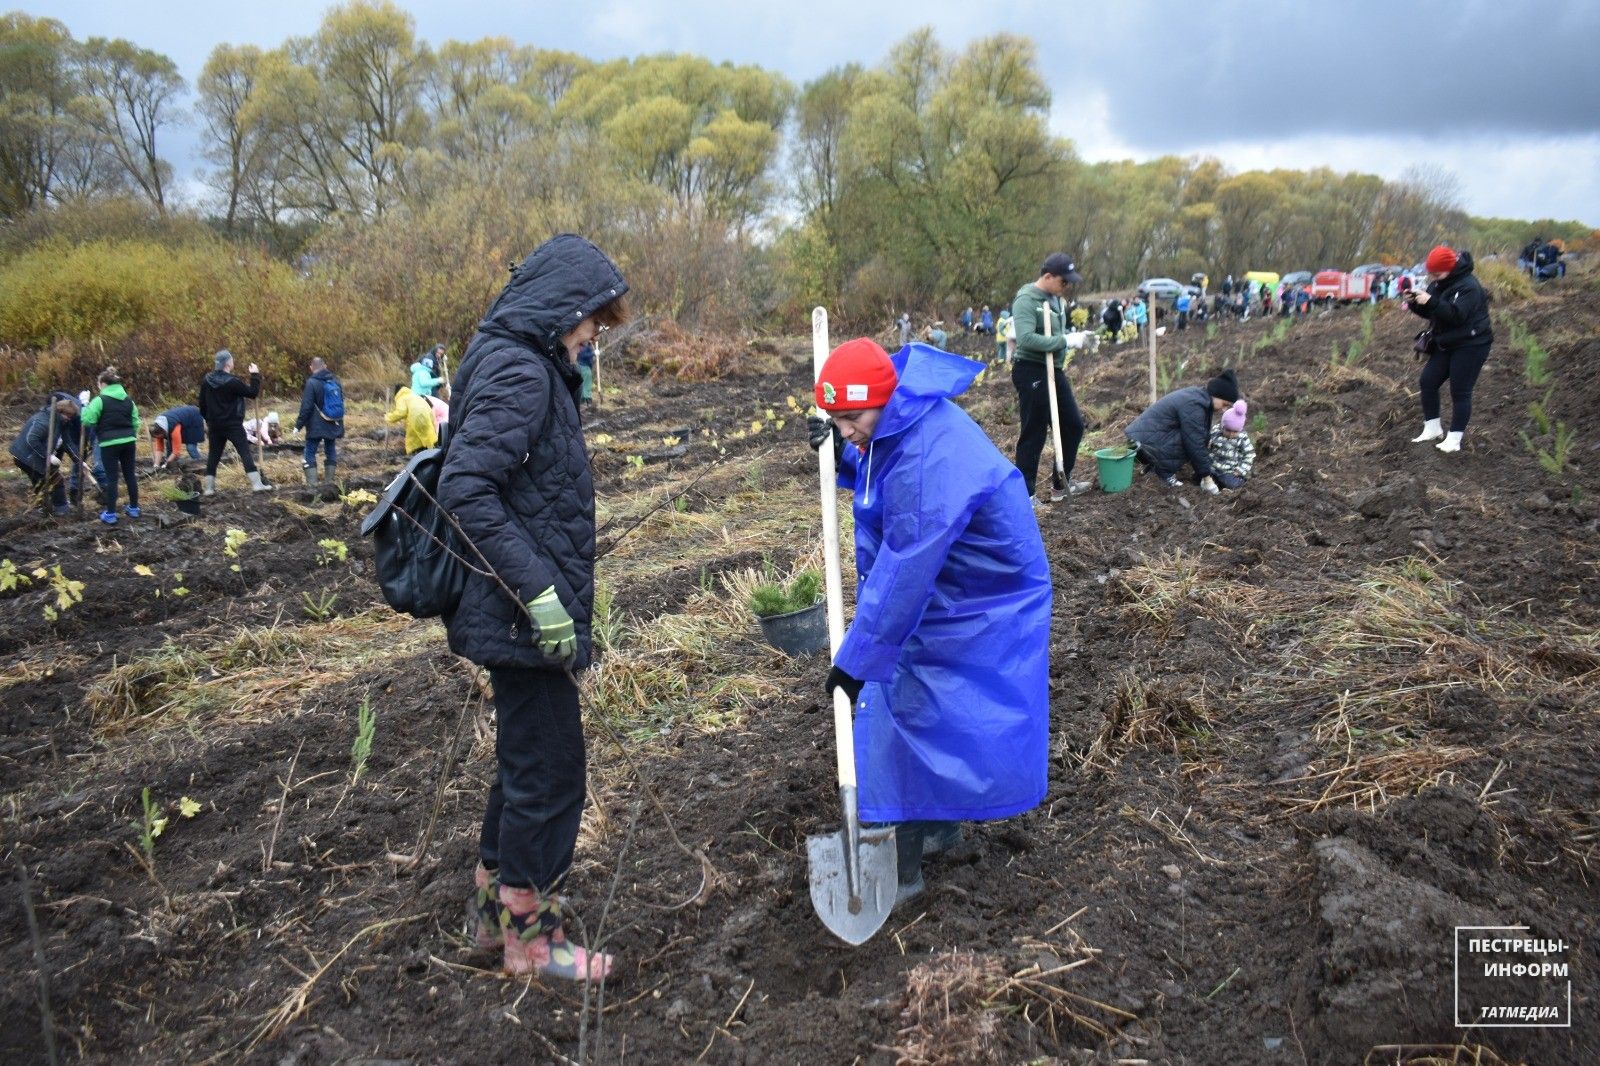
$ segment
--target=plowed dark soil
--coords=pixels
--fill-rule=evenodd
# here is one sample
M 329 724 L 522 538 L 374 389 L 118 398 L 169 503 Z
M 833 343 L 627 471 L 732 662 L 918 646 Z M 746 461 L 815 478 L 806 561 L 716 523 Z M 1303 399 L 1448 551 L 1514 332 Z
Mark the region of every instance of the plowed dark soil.
M 1363 313 L 1344 308 L 1292 324 L 1232 323 L 1163 337 L 1163 354 L 1187 385 L 1232 362 L 1251 404 L 1259 465 L 1246 490 L 1214 498 L 1137 479 L 1129 493 L 1078 496 L 1041 516 L 1054 577 L 1051 790 L 1043 806 L 1021 818 L 969 827 L 966 842 L 928 864 L 928 890 L 860 949 L 832 940 L 811 911 L 803 839 L 838 824 L 822 655 L 797 668 L 805 684 L 717 729 L 662 722 L 625 740 L 688 851 L 704 851 L 711 876 L 679 847 L 605 732 L 592 734 L 594 793 L 570 897 L 621 962 L 598 1013 L 575 989 L 505 980 L 462 936 L 481 800 L 492 766 L 489 718 L 439 632 L 383 609 L 353 506 L 251 497 L 235 487 L 188 523 L 155 498 L 138 524 L 31 518 L 16 478 L 6 479 L 0 553 L 25 571 L 59 564 L 86 596 L 49 623 L 43 582 L 0 594 L 0 745 L 6 889 L 0 899 L 0 1059 L 42 1061 L 41 975 L 61 1055 L 90 1061 L 431 1062 L 499 1061 L 1348 1063 L 1410 1061 L 1419 1045 L 1475 1045 L 1484 1062 L 1597 1063 L 1600 662 L 1600 377 L 1600 290 L 1575 280 L 1497 312 L 1526 324 L 1549 350 L 1549 384 L 1531 385 L 1502 317 L 1463 453 L 1408 443 L 1419 427 L 1409 316 L 1390 306 L 1371 317 L 1371 343 L 1348 362 Z M 754 466 L 772 487 L 815 484 L 800 419 L 734 441 L 729 433 L 808 390 L 809 344 L 727 379 L 694 387 L 632 378 L 590 424 L 643 457 L 596 447 L 596 472 L 614 541 L 629 525 L 625 503 L 719 460 Z M 1570 945 L 1572 1027 L 1458 1029 L 1454 1015 L 1454 926 L 1515 924 Z M 727 546 L 639 572 L 603 562 L 614 605 L 643 627 L 732 569 L 789 562 L 812 547 L 802 537 L 749 545 L 726 533 Z M 1124 345 L 1080 358 L 1070 370 L 1095 443 L 1112 443 L 1146 397 L 1145 349 Z M 131 683 L 122 705 L 107 687 L 119 666 L 165 645 L 214 655 L 187 675 L 203 699 Z M 1008 454 L 1017 428 L 1010 383 L 983 379 L 964 402 Z M 379 490 L 399 461 L 358 434 L 346 451 L 347 486 Z M 349 782 L 357 710 L 365 701 L 380 717 L 365 775 Z M 137 831 L 145 787 L 172 819 L 144 861 Z M 723 503 L 711 478 L 675 506 L 704 516 Z M 33 944 L 17 876 L 25 866 L 40 938 Z M 236 559 L 222 552 L 226 528 L 249 534 Z M 268 469 L 286 482 L 299 463 L 281 452 Z M 1538 461 L 1569 431 L 1565 463 Z M 949 975 L 964 966 L 985 975 L 972 990 Z M 329 560 L 323 539 L 345 541 L 349 557 Z M 201 803 L 192 819 L 175 811 L 180 795 Z M 438 796 L 437 830 L 416 853 Z

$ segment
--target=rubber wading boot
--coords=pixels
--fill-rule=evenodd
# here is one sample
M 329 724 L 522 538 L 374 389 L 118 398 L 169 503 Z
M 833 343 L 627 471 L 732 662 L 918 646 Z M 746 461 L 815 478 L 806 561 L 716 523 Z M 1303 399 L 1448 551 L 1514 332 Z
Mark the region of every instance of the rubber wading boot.
M 896 907 L 922 895 L 926 889 L 921 869 L 921 863 L 924 852 L 925 832 L 924 822 L 908 822 L 896 825 L 895 834 L 897 853 L 897 875 L 898 881 L 895 902 Z
M 203 478 L 203 496 L 210 496 L 214 495 L 216 490 L 216 476 L 208 475 Z
M 252 487 L 250 491 L 255 492 L 275 491 L 275 486 L 265 483 L 259 470 L 251 471 L 247 474 Z
M 315 465 L 307 465 L 303 467 L 303 473 L 306 486 L 311 492 L 314 495 L 318 486 L 318 473 Z
M 476 867 L 474 874 L 475 893 L 469 908 L 469 929 L 477 947 L 487 952 L 503 946 L 504 938 L 499 921 L 500 906 L 498 897 L 499 887 L 496 871 L 491 871 L 480 862 Z
M 499 889 L 500 912 L 499 923 L 504 932 L 504 970 L 513 975 L 535 974 L 565 979 L 599 981 L 612 971 L 613 957 L 600 952 L 592 956 L 586 949 L 568 942 L 559 898 L 553 895 L 542 898 L 535 890 L 501 885 Z
M 333 461 L 325 461 L 324 467 L 323 484 L 337 488 L 336 476 L 337 463 Z

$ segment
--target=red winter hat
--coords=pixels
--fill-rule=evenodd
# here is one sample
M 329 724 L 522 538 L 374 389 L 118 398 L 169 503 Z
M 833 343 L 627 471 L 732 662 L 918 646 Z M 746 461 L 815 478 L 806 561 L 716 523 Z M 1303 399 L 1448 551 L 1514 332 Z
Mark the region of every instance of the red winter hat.
M 1455 268 L 1458 258 L 1456 252 L 1444 245 L 1440 245 L 1433 248 L 1428 254 L 1425 260 L 1425 268 L 1431 273 L 1447 274 Z
M 836 347 L 824 362 L 814 389 L 815 400 L 818 407 L 826 411 L 861 410 L 885 406 L 897 384 L 897 374 L 886 351 L 875 342 L 867 338 L 856 338 Z

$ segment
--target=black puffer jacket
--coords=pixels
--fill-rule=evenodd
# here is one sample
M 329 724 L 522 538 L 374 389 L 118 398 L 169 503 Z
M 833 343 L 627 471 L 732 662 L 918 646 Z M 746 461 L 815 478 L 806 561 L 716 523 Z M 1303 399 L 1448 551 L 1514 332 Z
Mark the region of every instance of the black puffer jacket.
M 612 262 L 589 241 L 567 233 L 540 245 L 518 269 L 479 326 L 452 383 L 452 434 L 439 484 L 439 499 L 522 604 L 552 585 L 576 624 L 579 669 L 589 663 L 595 540 L 593 483 L 576 403 L 582 380 L 559 340 L 589 314 L 628 291 L 626 283 Z M 526 613 L 491 578 L 471 573 L 456 611 L 445 618 L 451 650 L 483 666 L 555 667 L 537 648 Z
M 1174 475 L 1186 461 L 1191 464 L 1198 478 L 1210 475 L 1209 434 L 1213 411 L 1212 398 L 1205 387 L 1193 386 L 1171 392 L 1146 409 L 1124 432 L 1128 440 L 1139 445 L 1140 452 L 1161 476 Z
M 1442 352 L 1492 344 L 1493 339 L 1488 304 L 1488 296 L 1473 273 L 1473 259 L 1469 252 L 1460 252 L 1456 266 L 1447 276 L 1426 286 L 1431 299 L 1425 304 L 1407 301 L 1411 311 L 1432 322 L 1434 342 Z

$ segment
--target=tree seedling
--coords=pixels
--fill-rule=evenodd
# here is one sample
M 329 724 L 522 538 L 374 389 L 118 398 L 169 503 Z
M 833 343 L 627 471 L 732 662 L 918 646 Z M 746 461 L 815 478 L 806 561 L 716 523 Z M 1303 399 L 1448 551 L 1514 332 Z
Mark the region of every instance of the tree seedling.
M 309 592 L 302 592 L 303 610 L 307 617 L 318 623 L 324 622 L 334 614 L 337 598 L 337 594 L 330 591 L 326 591 L 314 596 Z
M 318 545 L 321 550 L 317 556 L 319 565 L 326 566 L 336 563 L 345 563 L 348 558 L 348 546 L 343 540 L 332 538 L 326 538 L 318 540 Z
M 822 587 L 822 577 L 816 570 L 808 568 L 799 572 L 787 584 L 773 581 L 758 586 L 751 592 L 749 600 L 750 607 L 759 618 L 792 613 L 812 606 L 821 601 Z
M 358 732 L 351 751 L 353 768 L 351 782 L 352 786 L 358 781 L 364 770 L 372 749 L 375 732 L 375 712 L 371 705 L 369 696 L 364 696 L 362 703 L 358 709 Z
M 149 787 L 144 787 L 141 792 L 141 819 L 132 824 L 139 835 L 139 840 L 145 861 L 153 874 L 155 840 L 162 834 L 168 823 L 168 818 L 160 812 L 159 806 L 152 801 Z

